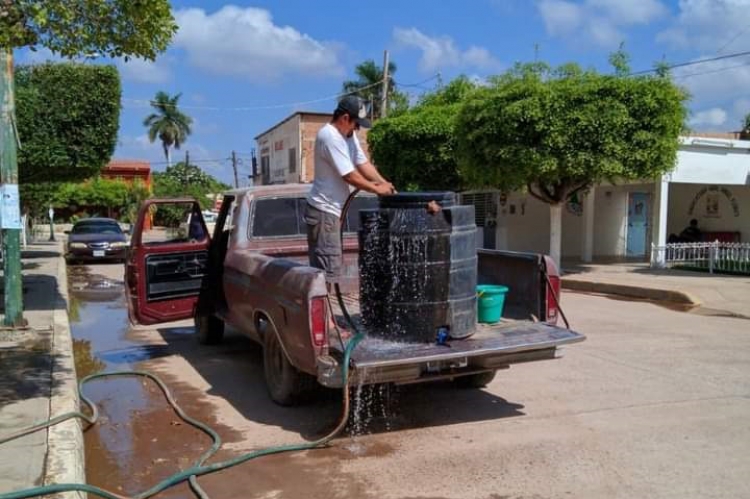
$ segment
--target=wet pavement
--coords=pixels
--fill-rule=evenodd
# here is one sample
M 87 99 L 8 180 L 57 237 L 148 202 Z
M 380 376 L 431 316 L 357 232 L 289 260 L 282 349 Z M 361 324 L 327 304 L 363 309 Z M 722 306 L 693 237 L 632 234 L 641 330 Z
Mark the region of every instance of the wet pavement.
M 339 393 L 321 391 L 319 408 L 326 415 L 320 419 L 318 410 L 300 418 L 300 410 L 278 408 L 268 401 L 253 405 L 265 406 L 261 417 L 268 425 L 288 422 L 300 436 L 281 442 L 244 442 L 241 433 L 218 421 L 202 391 L 160 367 L 158 359 L 169 356 L 183 357 L 203 371 L 208 370 L 209 379 L 227 376 L 225 368 L 215 373 L 213 368 L 222 366 L 214 356 L 206 357 L 197 351 L 193 330 L 190 325 L 172 326 L 158 330 L 158 335 L 131 329 L 128 319 L 120 265 L 72 266 L 68 267 L 69 312 L 79 379 L 94 373 L 134 370 L 148 370 L 163 378 L 186 413 L 206 423 L 219 432 L 225 445 L 209 463 L 237 456 L 242 452 L 280 443 L 289 443 L 320 438 L 333 428 L 340 410 Z M 85 394 L 100 408 L 100 422 L 84 432 L 88 482 L 117 493 L 134 494 L 143 491 L 176 472 L 189 468 L 212 443 L 205 434 L 183 422 L 169 406 L 158 387 L 148 379 L 134 377 L 95 379 L 85 385 Z M 346 457 L 383 455 L 391 450 L 386 443 L 363 443 L 349 438 L 348 444 L 340 448 L 317 450 L 306 454 L 315 455 L 312 461 L 286 455 L 266 457 L 252 464 L 244 464 L 241 471 L 229 470 L 201 478 L 200 483 L 216 497 L 240 497 L 247 493 L 247 484 L 252 483 L 255 491 L 270 490 L 283 485 L 292 498 L 310 491 L 310 480 L 289 489 L 290 480 L 304 474 L 315 480 L 316 468 L 323 461 L 329 468 L 338 460 Z M 246 360 L 250 357 L 254 391 L 258 397 L 267 398 L 257 371 L 262 368 L 259 348 L 244 338 L 230 335 L 221 354 L 233 364 L 248 366 Z M 381 395 L 371 390 L 360 390 L 354 397 L 355 412 L 369 418 L 373 398 Z M 188 497 L 192 494 L 184 483 L 163 493 L 157 497 Z M 360 435 L 370 431 L 364 418 L 354 418 L 349 426 Z M 364 497 L 364 491 L 353 485 L 345 488 L 355 496 Z M 219 384 L 231 392 L 234 388 L 244 392 L 243 386 L 225 382 Z M 243 481 L 227 480 L 227 475 L 242 473 Z M 291 411 L 292 417 L 276 416 L 281 412 Z M 326 480 L 321 477 L 319 486 L 325 490 Z
M 560 361 L 523 364 L 501 372 L 486 390 L 458 390 L 449 383 L 355 392 L 354 413 L 347 433 L 326 449 L 265 457 L 198 479 L 211 498 L 290 498 L 511 498 L 750 497 L 750 461 L 750 430 L 746 423 L 750 408 L 750 339 L 739 320 L 686 314 L 643 303 L 565 293 L 564 306 L 571 323 L 589 339 L 568 349 Z M 220 346 L 198 347 L 190 322 L 131 330 L 128 325 L 119 264 L 69 268 L 71 328 L 75 339 L 79 374 L 128 369 L 148 370 L 162 377 L 187 413 L 215 428 L 226 444 L 212 462 L 260 448 L 315 439 L 333 428 L 341 411 L 340 393 L 322 391 L 314 404 L 289 409 L 272 404 L 264 387 L 261 348 L 230 329 Z M 111 379 L 92 382 L 85 391 L 101 407 L 102 421 L 85 432 L 88 482 L 122 493 L 139 492 L 193 463 L 210 444 L 208 437 L 178 420 L 155 385 L 140 379 Z M 157 497 L 193 497 L 184 483 Z

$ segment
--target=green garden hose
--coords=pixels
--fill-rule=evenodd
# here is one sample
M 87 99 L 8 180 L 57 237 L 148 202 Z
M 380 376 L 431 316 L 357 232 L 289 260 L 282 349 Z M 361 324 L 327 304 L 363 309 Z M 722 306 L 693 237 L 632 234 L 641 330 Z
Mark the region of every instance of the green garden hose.
M 0 499 L 22 499 L 59 493 L 79 491 L 109 499 L 147 499 L 187 479 L 191 488 L 200 499 L 208 499 L 207 495 L 198 484 L 197 477 L 229 468 L 259 457 L 286 452 L 308 450 L 324 446 L 344 429 L 348 419 L 350 402 L 349 385 L 349 365 L 352 352 L 365 335 L 359 330 L 346 309 L 337 283 L 335 289 L 344 316 L 356 333 L 345 346 L 342 364 L 343 396 L 343 410 L 338 425 L 327 435 L 313 442 L 276 446 L 247 453 L 231 459 L 208 465 L 204 464 L 221 448 L 221 439 L 217 432 L 207 425 L 187 415 L 174 399 L 167 386 L 156 375 L 143 371 L 121 371 L 92 374 L 81 379 L 78 385 L 78 390 L 81 400 L 90 408 L 91 416 L 79 411 L 70 412 L 31 426 L 11 435 L 0 438 L 0 445 L 29 434 L 52 426 L 73 418 L 79 418 L 92 425 L 97 422 L 99 415 L 98 407 L 84 394 L 83 386 L 91 380 L 113 377 L 127 377 L 136 376 L 145 377 L 155 382 L 161 390 L 169 404 L 183 421 L 207 434 L 214 441 L 210 448 L 202 454 L 191 468 L 174 474 L 145 491 L 133 496 L 126 496 L 87 484 L 53 484 L 0 494 Z M 345 220 L 351 201 L 359 191 L 353 190 L 343 207 L 341 220 Z M 343 222 L 341 232 L 342 255 L 343 253 Z
M 70 412 L 35 425 L 9 436 L 0 439 L 0 445 L 28 434 L 54 425 L 72 418 L 79 418 L 91 424 L 96 424 L 99 413 L 95 404 L 85 396 L 83 388 L 86 383 L 96 379 L 112 377 L 139 376 L 148 378 L 156 383 L 164 394 L 168 402 L 182 420 L 207 434 L 213 441 L 212 446 L 200 456 L 197 462 L 190 468 L 174 474 L 145 491 L 132 496 L 126 496 L 94 486 L 86 484 L 53 484 L 0 494 L 0 499 L 22 499 L 64 492 L 80 491 L 108 499 L 147 499 L 181 482 L 188 480 L 192 489 L 201 498 L 207 497 L 197 483 L 197 477 L 226 469 L 259 457 L 286 452 L 308 450 L 324 446 L 344 429 L 348 419 L 349 407 L 349 390 L 348 383 L 350 354 L 365 335 L 359 333 L 351 338 L 345 347 L 342 369 L 344 406 L 342 416 L 336 428 L 327 435 L 315 441 L 289 445 L 275 446 L 250 452 L 227 460 L 207 465 L 204 463 L 217 452 L 221 445 L 221 437 L 207 425 L 187 415 L 176 402 L 166 385 L 155 375 L 142 371 L 128 371 L 108 372 L 89 375 L 79 382 L 79 392 L 81 399 L 91 410 L 90 416 L 78 411 Z

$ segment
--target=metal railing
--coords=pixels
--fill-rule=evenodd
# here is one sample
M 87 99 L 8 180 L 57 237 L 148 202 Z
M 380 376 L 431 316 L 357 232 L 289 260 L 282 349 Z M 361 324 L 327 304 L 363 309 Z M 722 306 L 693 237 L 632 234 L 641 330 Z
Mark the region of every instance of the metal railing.
M 652 245 L 651 260 L 651 267 L 658 268 L 680 268 L 706 270 L 710 273 L 718 272 L 750 274 L 750 243 L 724 243 L 716 241 L 709 243 L 674 243 L 663 246 Z

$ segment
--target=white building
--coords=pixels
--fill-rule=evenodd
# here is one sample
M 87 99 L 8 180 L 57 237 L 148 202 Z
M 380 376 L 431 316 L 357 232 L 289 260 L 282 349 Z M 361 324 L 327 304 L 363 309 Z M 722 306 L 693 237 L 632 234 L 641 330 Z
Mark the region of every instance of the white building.
M 694 217 L 706 240 L 750 242 L 750 141 L 726 137 L 682 136 L 675 170 L 660 179 L 625 183 L 617 185 L 601 184 L 564 207 L 562 227 L 562 259 L 589 261 L 596 259 L 649 259 L 651 243 L 662 245 L 666 243 L 670 234 L 679 234 Z M 526 194 L 516 193 L 504 197 L 498 192 L 464 193 L 464 201 L 477 206 L 477 223 L 481 228 L 478 243 L 481 247 L 549 253 L 549 206 Z

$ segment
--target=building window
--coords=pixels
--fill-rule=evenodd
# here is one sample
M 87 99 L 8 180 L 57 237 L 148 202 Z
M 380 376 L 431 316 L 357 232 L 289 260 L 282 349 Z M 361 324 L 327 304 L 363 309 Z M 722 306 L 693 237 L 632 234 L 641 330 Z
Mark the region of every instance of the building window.
M 289 170 L 288 170 L 290 174 L 296 173 L 297 169 L 297 155 L 296 148 L 290 148 L 288 151 L 288 160 Z
M 266 184 L 270 183 L 270 156 L 261 156 L 261 170 L 262 184 L 266 185 Z

